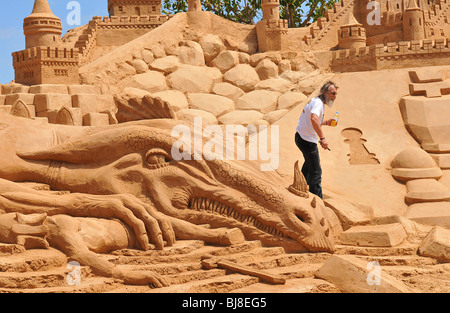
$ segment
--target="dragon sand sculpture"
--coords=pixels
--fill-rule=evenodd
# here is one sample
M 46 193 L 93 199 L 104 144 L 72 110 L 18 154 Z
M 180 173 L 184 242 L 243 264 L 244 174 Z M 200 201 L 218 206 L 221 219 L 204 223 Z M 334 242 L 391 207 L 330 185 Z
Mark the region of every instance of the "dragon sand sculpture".
M 62 251 L 70 258 L 84 265 L 90 266 L 94 272 L 103 276 L 119 278 L 128 284 L 152 284 L 158 287 L 168 285 L 164 278 L 154 273 L 119 270 L 111 263 L 96 256 L 100 253 L 125 248 L 151 249 L 153 242 L 155 249 L 164 249 L 165 244 L 172 245 L 176 239 L 194 239 L 220 245 L 229 245 L 248 240 L 260 240 L 264 245 L 284 247 L 285 251 L 334 251 L 333 236 L 324 213 L 324 204 L 321 199 L 309 193 L 304 179 L 296 163 L 294 184 L 287 186 L 284 178 L 275 171 L 262 173 L 256 161 L 227 160 L 199 158 L 176 161 L 171 157 L 171 148 L 176 140 L 169 131 L 180 122 L 170 119 L 158 119 L 132 122 L 100 127 L 79 127 L 45 124 L 27 119 L 0 114 L 0 156 L 2 160 L 0 167 L 0 208 L 5 211 L 0 217 L 0 242 L 22 244 L 26 247 L 51 246 Z M 52 192 L 38 190 L 20 182 L 34 182 L 49 185 Z

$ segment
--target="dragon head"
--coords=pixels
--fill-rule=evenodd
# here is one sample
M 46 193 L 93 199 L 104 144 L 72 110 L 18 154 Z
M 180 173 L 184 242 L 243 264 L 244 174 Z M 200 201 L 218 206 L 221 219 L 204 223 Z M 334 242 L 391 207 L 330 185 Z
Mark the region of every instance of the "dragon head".
M 178 160 L 173 157 L 173 148 L 177 139 L 171 136 L 170 130 L 179 123 L 170 119 L 134 122 L 111 126 L 91 132 L 90 134 L 54 147 L 45 151 L 21 153 L 20 157 L 28 159 L 52 160 L 60 163 L 60 167 L 84 172 L 83 183 L 75 184 L 73 179 L 64 186 L 67 175 L 62 175 L 58 184 L 72 191 L 100 194 L 113 193 L 127 193 L 132 194 L 152 204 L 162 213 L 196 224 L 208 224 L 212 227 L 240 228 L 248 240 L 258 240 L 267 245 L 284 247 L 288 251 L 334 251 L 333 237 L 324 214 L 324 203 L 320 198 L 308 192 L 306 183 L 296 163 L 294 167 L 294 182 L 289 186 L 284 177 L 274 171 L 260 171 L 260 162 L 245 160 L 224 160 L 212 158 L 201 151 L 184 151 L 188 157 Z

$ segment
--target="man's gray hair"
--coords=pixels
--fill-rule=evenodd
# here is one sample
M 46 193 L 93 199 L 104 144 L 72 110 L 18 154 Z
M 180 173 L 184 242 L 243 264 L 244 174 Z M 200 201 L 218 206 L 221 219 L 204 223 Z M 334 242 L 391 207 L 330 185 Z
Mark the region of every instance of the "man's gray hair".
M 324 100 L 324 96 L 326 92 L 328 92 L 330 87 L 333 86 L 337 89 L 338 89 L 338 86 L 332 81 L 328 81 L 321 87 L 320 92 L 319 99 L 320 97 L 323 101 Z

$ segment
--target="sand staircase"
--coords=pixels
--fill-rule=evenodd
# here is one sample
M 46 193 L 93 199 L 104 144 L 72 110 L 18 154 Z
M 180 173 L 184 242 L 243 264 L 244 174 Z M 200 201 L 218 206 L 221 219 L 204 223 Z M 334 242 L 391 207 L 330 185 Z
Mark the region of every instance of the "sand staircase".
M 305 36 L 303 40 L 309 45 L 310 49 L 316 49 L 320 50 L 322 48 L 320 44 L 323 40 L 329 46 L 333 42 L 337 43 L 337 28 L 342 24 L 342 20 L 347 16 L 348 12 L 352 12 L 354 5 L 354 1 L 348 0 L 341 0 L 335 3 L 332 9 L 325 10 L 324 17 L 319 18 L 316 22 L 312 23 L 310 27 L 310 34 Z
M 449 2 L 448 0 L 441 0 L 436 2 L 429 11 L 424 14 L 425 20 L 425 25 L 428 26 L 435 26 L 441 23 L 442 22 L 448 23 L 447 19 L 449 7 L 450 7 Z
M 229 293 L 234 292 L 243 293 L 250 292 L 273 293 L 281 292 L 288 293 L 292 292 L 325 293 L 342 291 L 329 282 L 315 277 L 315 273 L 332 255 L 327 253 L 285 253 L 282 248 L 272 247 L 263 247 L 259 241 L 249 241 L 229 247 L 222 247 L 206 245 L 201 241 L 178 241 L 173 247 L 169 247 L 162 251 L 151 250 L 147 251 L 128 249 L 116 251 L 102 256 L 118 266 L 129 270 L 154 271 L 164 276 L 172 285 L 159 289 L 152 289 L 147 286 L 124 286 L 120 280 L 95 276 L 88 267 L 79 267 L 79 284 L 67 278 L 74 272 L 65 255 L 54 249 L 25 251 L 19 245 L 0 245 L 0 293 L 101 293 L 105 292 L 136 293 Z M 335 255 L 353 255 L 368 262 L 377 261 L 385 272 L 397 278 L 410 287 L 421 291 L 446 292 L 450 289 L 450 275 L 444 267 L 448 264 L 440 264 L 434 259 L 417 256 L 417 247 L 406 244 L 390 248 L 339 246 Z M 202 258 L 207 254 L 282 277 L 286 280 L 286 284 L 269 284 L 252 275 L 245 275 L 218 268 L 214 269 L 205 269 L 202 265 Z
M 85 64 L 89 57 L 89 54 L 96 44 L 97 36 L 95 20 L 91 20 L 87 25 L 87 27 L 85 28 L 75 44 L 75 48 L 79 48 L 80 58 L 80 65 L 81 65 Z

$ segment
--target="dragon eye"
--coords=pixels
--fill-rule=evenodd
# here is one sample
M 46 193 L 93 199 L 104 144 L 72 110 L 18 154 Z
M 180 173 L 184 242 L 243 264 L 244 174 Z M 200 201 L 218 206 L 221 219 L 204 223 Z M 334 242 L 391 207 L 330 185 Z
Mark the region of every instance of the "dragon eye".
M 149 167 L 154 168 L 159 168 L 168 165 L 168 163 L 173 160 L 172 159 L 170 155 L 165 151 L 161 149 L 153 149 L 149 151 L 148 151 L 145 157 L 146 162 Z

